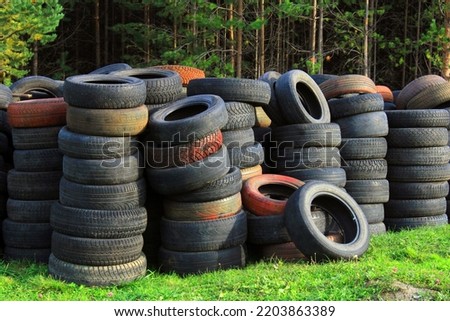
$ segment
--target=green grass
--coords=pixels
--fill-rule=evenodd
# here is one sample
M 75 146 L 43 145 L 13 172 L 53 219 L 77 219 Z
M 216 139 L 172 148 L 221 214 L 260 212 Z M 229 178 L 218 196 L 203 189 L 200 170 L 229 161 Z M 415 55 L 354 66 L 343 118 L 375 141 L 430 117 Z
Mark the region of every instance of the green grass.
M 370 248 L 359 260 L 328 262 L 318 264 L 308 262 L 288 263 L 276 260 L 265 262 L 250 263 L 244 268 L 181 277 L 174 274 L 161 274 L 156 271 L 148 271 L 147 275 L 139 280 L 122 286 L 100 287 L 88 287 L 55 280 L 48 276 L 46 265 L 32 264 L 24 262 L 0 262 L 0 300 L 23 301 L 43 300 L 48 301 L 60 300 L 85 301 L 113 300 L 128 301 L 145 300 L 160 301 L 169 300 L 208 301 L 213 300 L 242 301 L 285 300 L 289 301 L 322 300 L 334 301 L 343 300 L 430 300 L 450 301 L 450 225 L 438 227 L 418 229 L 376 236 L 371 239 Z

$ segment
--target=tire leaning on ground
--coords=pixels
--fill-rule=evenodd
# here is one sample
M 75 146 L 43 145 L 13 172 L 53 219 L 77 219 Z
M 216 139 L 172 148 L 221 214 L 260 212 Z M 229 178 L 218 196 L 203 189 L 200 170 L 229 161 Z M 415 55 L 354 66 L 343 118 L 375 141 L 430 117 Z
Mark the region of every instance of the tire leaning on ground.
M 293 241 L 301 252 L 313 259 L 325 260 L 328 259 L 353 259 L 364 254 L 368 248 L 370 235 L 367 221 L 362 210 L 352 197 L 339 187 L 323 182 L 318 181 L 314 182 L 309 182 L 291 196 L 287 202 L 285 212 L 285 224 Z M 311 214 L 311 206 L 313 205 L 325 210 L 336 220 L 342 229 L 343 237 L 343 243 L 336 243 L 327 239 L 319 230 L 314 223 Z
M 280 106 L 280 110 L 286 122 L 293 124 L 300 123 L 329 123 L 331 118 L 327 102 L 320 88 L 308 74 L 300 70 L 291 70 L 281 75 L 277 81 L 275 89 L 277 98 L 282 96 L 283 102 Z

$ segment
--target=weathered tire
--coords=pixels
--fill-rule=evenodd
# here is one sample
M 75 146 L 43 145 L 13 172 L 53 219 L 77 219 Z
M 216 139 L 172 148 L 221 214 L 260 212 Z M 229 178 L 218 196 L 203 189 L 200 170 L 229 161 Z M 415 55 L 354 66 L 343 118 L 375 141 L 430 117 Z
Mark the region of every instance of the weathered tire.
M 265 82 L 270 86 L 271 93 L 269 102 L 267 105 L 263 105 L 262 107 L 271 120 L 273 127 L 286 124 L 286 122 L 283 117 L 281 113 L 280 107 L 277 99 L 275 87 L 276 87 L 276 82 L 281 75 L 279 72 L 273 71 L 267 71 L 258 79 Z
M 126 210 L 141 207 L 145 204 L 146 196 L 146 183 L 144 178 L 142 178 L 137 181 L 123 184 L 111 185 L 88 185 L 71 182 L 64 178 L 62 178 L 60 184 L 60 189 L 59 198 L 61 204 L 67 206 L 87 209 L 106 210 Z
M 252 177 L 262 175 L 263 173 L 261 165 L 257 165 L 252 167 L 246 168 L 242 168 L 241 170 L 242 178 L 242 182 L 244 182 L 248 179 Z
M 428 199 L 446 197 L 449 193 L 449 184 L 447 181 L 427 182 L 400 182 L 390 181 L 390 199 Z
M 349 160 L 345 161 L 342 167 L 345 171 L 347 180 L 371 180 L 386 179 L 388 170 L 388 162 L 384 159 L 368 159 L 366 160 Z
M 387 162 L 391 165 L 443 165 L 449 162 L 450 158 L 450 150 L 449 146 L 440 146 L 436 147 L 426 147 L 404 148 L 389 148 L 386 157 Z
M 385 217 L 384 203 L 377 203 L 373 204 L 359 204 L 360 207 L 363 211 L 367 221 L 368 221 L 369 225 L 371 224 L 375 224 L 383 221 Z
M 384 105 L 383 98 L 380 94 L 376 93 L 368 94 L 354 95 L 347 97 L 330 99 L 328 103 L 332 119 L 336 119 L 355 115 L 370 112 L 384 111 Z
M 155 104 L 165 104 L 177 100 L 182 93 L 182 80 L 180 76 L 177 72 L 169 70 L 164 70 L 157 68 L 150 67 L 148 68 L 136 68 L 114 72 L 112 74 L 116 76 L 125 77 L 131 77 L 141 79 L 144 81 L 146 89 L 146 96 L 145 103 L 146 105 Z
M 15 149 L 27 150 L 32 149 L 43 149 L 58 148 L 58 134 L 61 127 L 57 126 L 52 127 L 32 128 L 12 128 L 12 142 Z
M 234 147 L 236 148 L 228 147 L 227 149 L 229 154 L 230 162 L 230 166 L 236 166 L 239 168 L 246 168 L 258 165 L 261 165 L 264 161 L 265 156 L 263 147 L 258 141 L 253 143 L 247 144 L 240 147 Z
M 391 128 L 400 128 L 435 127 L 447 127 L 450 121 L 449 114 L 446 110 L 442 109 L 433 109 L 425 110 L 419 109 L 421 110 L 394 110 L 386 111 L 387 116 L 390 129 Z
M 14 168 L 18 171 L 34 172 L 57 171 L 61 171 L 63 163 L 63 156 L 58 148 L 52 148 L 48 149 L 44 149 L 14 150 L 13 155 Z
M 255 111 L 255 126 L 253 127 L 262 128 L 268 128 L 271 126 L 272 122 L 268 115 L 267 114 L 262 107 L 256 106 L 258 107 L 254 107 Z
M 297 124 L 275 127 L 272 130 L 272 139 L 277 142 L 278 147 L 300 148 L 307 147 L 335 147 L 341 145 L 341 132 L 339 126 L 333 123 L 324 124 L 310 123 L 308 124 Z
M 58 199 L 59 195 L 59 183 L 62 176 L 62 171 L 34 172 L 24 172 L 13 170 L 9 171 L 7 175 L 8 191 L 9 197 L 19 200 L 49 200 Z
M 277 171 L 286 171 L 298 169 L 320 168 L 331 167 L 341 167 L 341 158 L 338 147 L 307 147 L 305 148 L 291 149 L 286 149 L 278 150 L 279 155 L 276 156 L 276 167 Z
M 109 185 L 130 183 L 138 180 L 143 177 L 144 169 L 144 158 L 142 153 L 136 152 L 134 154 L 117 158 L 98 159 L 87 159 L 73 158 L 66 155 L 63 158 L 63 172 L 65 179 L 79 184 L 96 185 Z
M 195 274 L 220 270 L 224 270 L 232 268 L 237 268 L 244 267 L 246 263 L 246 254 L 243 246 L 239 245 L 234 247 L 212 251 L 179 252 L 166 249 L 164 247 L 160 247 L 158 254 L 159 258 L 159 263 L 162 272 L 174 272 L 181 275 Z
M 440 215 L 446 213 L 446 207 L 447 205 L 445 197 L 429 199 L 409 199 L 405 200 L 393 199 L 389 200 L 385 205 L 385 214 L 386 218 L 405 218 L 420 217 L 433 216 Z
M 431 147 L 444 146 L 448 145 L 448 130 L 442 126 L 438 128 L 390 128 L 389 133 L 386 138 L 389 147 L 399 147 L 403 148 L 412 147 Z
M 13 97 L 12 92 L 10 88 L 2 84 L 0 84 L 0 109 L 7 110 L 7 109 L 9 105 L 13 100 Z
M 351 195 L 355 201 L 359 204 L 367 204 L 386 203 L 389 199 L 389 184 L 388 180 L 384 179 L 369 179 L 367 180 L 347 180 L 345 188 L 349 195 Z
M 383 137 L 387 135 L 389 131 L 388 121 L 386 114 L 383 110 L 382 112 L 373 112 L 360 114 L 341 118 L 340 118 L 333 121 L 340 126 L 342 138 Z
M 79 237 L 108 239 L 106 238 L 122 238 L 134 236 L 142 234 L 145 230 L 147 225 L 147 212 L 145 207 L 138 207 L 133 209 L 121 210 L 95 210 L 70 207 L 62 205 L 58 202 L 54 202 L 51 207 L 49 219 L 51 226 L 53 230 L 63 234 Z
M 447 81 L 443 77 L 436 75 L 426 75 L 418 78 L 412 81 L 405 86 L 399 93 L 395 100 L 398 109 L 405 109 L 410 100 L 416 96 L 416 95 L 425 90 L 429 87 L 435 84 L 444 83 Z
M 91 266 L 74 264 L 57 259 L 52 253 L 49 258 L 48 269 L 50 274 L 53 278 L 69 282 L 91 286 L 106 286 L 126 284 L 142 277 L 145 275 L 147 267 L 147 263 L 145 255 L 141 254 L 137 260 L 124 264 L 101 266 Z
M 17 200 L 12 198 L 8 198 L 6 206 L 7 206 L 8 218 L 16 222 L 33 223 L 48 223 L 50 219 L 51 209 L 52 205 L 58 201 L 56 200 L 40 200 L 36 201 L 30 200 Z
M 287 202 L 285 212 L 285 223 L 291 237 L 298 249 L 308 257 L 315 260 L 336 259 L 353 259 L 364 254 L 368 248 L 370 235 L 367 221 L 362 210 L 353 198 L 342 189 L 334 185 L 317 181 L 315 182 L 309 182 L 299 189 L 291 196 Z M 311 214 L 311 207 L 313 204 L 329 213 L 338 223 L 342 229 L 343 237 L 343 243 L 337 243 L 326 238 L 319 230 L 314 223 Z
M 240 192 L 242 188 L 242 175 L 239 167 L 231 166 L 227 174 L 217 179 L 207 183 L 202 187 L 191 192 L 173 195 L 168 196 L 169 199 L 181 202 L 205 202 L 217 200 L 223 198 L 228 197 L 235 194 Z
M 258 80 L 237 78 L 210 78 L 206 78 L 194 79 L 190 81 L 187 87 L 187 95 L 190 96 L 207 94 L 220 96 L 224 101 L 237 101 L 247 103 L 256 106 L 263 106 L 268 104 L 271 96 L 270 86 L 266 82 Z
M 343 138 L 341 144 L 340 149 L 340 153 L 341 157 L 345 160 L 362 160 L 377 159 L 381 159 L 385 158 L 388 150 L 388 145 L 386 139 L 383 137 L 376 137 L 374 138 Z
M 376 89 L 378 94 L 379 94 L 383 97 L 383 101 L 386 102 L 393 103 L 394 101 L 394 96 L 392 90 L 388 87 L 384 85 L 376 85 Z
M 77 133 L 71 131 L 65 126 L 59 131 L 57 139 L 59 150 L 65 155 L 70 157 L 86 159 L 107 159 L 128 156 L 135 153 L 138 149 L 141 143 L 133 137 L 129 136 L 118 137 L 86 135 Z
M 378 223 L 375 223 L 369 224 L 369 231 L 371 236 L 374 235 L 385 234 L 386 232 L 386 226 L 383 221 Z
M 43 127 L 60 126 L 65 125 L 66 121 L 66 116 L 67 104 L 62 98 L 58 97 L 59 98 L 37 99 L 16 102 L 9 104 L 8 111 L 8 118 L 10 126 L 17 128 Z
M 198 96 L 188 97 L 174 102 L 165 107 L 150 113 L 148 127 L 148 139 L 157 142 L 166 142 L 180 144 L 195 141 L 223 127 L 227 122 L 228 116 L 223 99 L 218 96 L 212 95 L 196 95 Z
M 241 192 L 243 206 L 251 213 L 258 216 L 277 215 L 282 215 L 288 198 L 299 188 L 303 186 L 304 182 L 291 177 L 273 174 L 266 174 L 248 179 L 243 185 Z
M 189 66 L 179 65 L 159 65 L 157 66 L 153 66 L 153 68 L 157 68 L 169 70 L 174 71 L 178 73 L 182 80 L 182 84 L 185 88 L 191 80 L 201 78 L 205 78 L 205 72 L 201 69 Z
M 61 87 L 58 82 L 48 77 L 42 76 L 28 76 L 20 79 L 15 82 L 10 86 L 10 90 L 12 91 L 13 95 L 29 95 L 29 97 L 24 99 L 30 99 L 37 98 L 42 96 L 46 98 L 50 98 L 63 97 L 63 92 Z
M 346 173 L 343 168 L 335 167 L 325 167 L 323 168 L 299 169 L 280 172 L 279 174 L 289 176 L 307 182 L 313 180 L 321 180 L 335 185 L 339 187 L 344 187 L 346 183 Z
M 386 226 L 387 230 L 398 231 L 404 229 L 412 229 L 424 226 L 433 226 L 448 225 L 448 216 L 445 214 L 441 214 L 443 215 L 420 217 L 396 218 L 386 218 L 384 222 Z
M 365 76 L 353 74 L 349 74 L 331 78 L 323 82 L 319 86 L 327 100 L 349 94 L 376 93 L 376 86 L 374 82 L 369 78 Z
M 331 119 L 330 112 L 327 102 L 320 88 L 308 74 L 300 70 L 290 70 L 280 76 L 275 85 L 276 96 L 282 98 L 283 103 L 279 105 L 281 113 L 286 122 L 291 124 L 304 123 L 329 123 Z
M 253 130 L 251 128 L 248 128 L 244 129 L 227 131 L 223 131 L 222 133 L 223 137 L 223 144 L 227 146 L 228 149 L 237 148 L 239 148 L 243 146 L 254 142 L 255 138 Z
M 186 252 L 207 251 L 214 251 L 244 244 L 247 237 L 247 224 L 246 213 L 241 210 L 238 214 L 225 218 L 213 220 L 193 221 L 177 221 L 169 220 L 163 217 L 161 220 L 161 242 L 162 246 L 169 250 Z
M 2 230 L 4 244 L 11 247 L 32 249 L 33 248 L 50 248 L 52 230 L 49 223 L 33 223 L 15 222 L 8 218 L 3 221 Z
M 435 84 L 426 88 L 426 89 L 419 93 L 410 100 L 407 105 L 405 109 L 430 109 L 435 108 L 449 101 L 450 93 L 450 84 L 447 82 L 443 82 L 445 83 Z
M 393 165 L 388 167 L 388 173 L 387 177 L 390 181 L 405 182 L 429 182 L 446 181 L 450 180 L 450 164 L 444 164 L 446 165 L 422 166 L 399 166 Z
M 251 105 L 246 103 L 236 102 L 226 102 L 225 105 L 228 115 L 228 120 L 226 124 L 222 128 L 222 130 L 233 130 L 254 127 L 256 120 L 255 107 Z
M 88 75 L 77 75 L 66 78 L 64 84 L 64 100 L 71 106 L 92 109 L 118 109 L 133 108 L 145 104 L 146 90 L 144 81 L 133 77 L 117 76 L 109 74 L 105 75 L 101 74 L 90 74 Z
M 124 238 L 112 239 L 105 239 L 70 236 L 53 231 L 52 236 L 51 247 L 53 255 L 57 258 L 66 262 L 83 265 L 98 266 L 115 265 L 128 263 L 134 261 L 140 257 L 143 244 L 143 237 L 140 235 Z
M 129 65 L 125 63 L 112 63 L 114 64 L 109 64 L 96 69 L 88 73 L 91 74 L 108 74 L 112 72 L 123 70 L 128 70 L 133 68 Z
M 144 131 L 148 122 L 148 108 L 144 105 L 132 108 L 120 109 L 99 109 L 81 108 L 70 106 L 67 111 L 67 128 L 71 131 L 78 133 L 88 135 L 122 137 L 129 135 L 130 136 L 136 136 Z
M 222 147 L 215 153 L 199 161 L 191 163 L 182 167 L 160 168 L 146 168 L 145 173 L 149 184 L 153 190 L 163 195 L 173 195 L 185 193 L 196 190 L 217 179 L 225 175 L 229 170 L 229 158 L 226 146 L 222 144 Z

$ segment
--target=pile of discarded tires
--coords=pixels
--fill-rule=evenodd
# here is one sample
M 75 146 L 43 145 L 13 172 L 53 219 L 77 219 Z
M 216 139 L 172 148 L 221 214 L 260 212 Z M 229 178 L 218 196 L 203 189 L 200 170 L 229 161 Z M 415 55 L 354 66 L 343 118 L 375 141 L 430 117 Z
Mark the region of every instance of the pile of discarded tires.
M 53 277 L 78 284 L 95 285 L 119 284 L 131 281 L 144 275 L 147 267 L 146 257 L 142 251 L 143 245 L 143 233 L 147 223 L 147 214 L 144 206 L 146 198 L 146 183 L 143 177 L 143 163 L 142 152 L 136 146 L 135 138 L 146 128 L 148 117 L 148 110 L 145 105 L 146 89 L 144 82 L 136 78 L 105 75 L 81 75 L 67 78 L 64 84 L 64 100 L 68 103 L 67 116 L 67 126 L 59 131 L 59 147 L 63 154 L 63 176 L 60 181 L 59 201 L 53 205 L 51 210 L 52 242 L 48 268 Z
M 340 148 L 343 163 L 341 167 L 345 170 L 347 179 L 345 189 L 358 203 L 362 208 L 369 223 L 370 230 L 372 234 L 386 233 L 386 228 L 383 222 L 384 218 L 384 205 L 389 199 L 389 184 L 386 178 L 388 168 L 385 158 L 387 151 L 387 143 L 385 137 L 388 133 L 388 123 L 384 109 L 384 100 L 382 95 L 377 92 L 377 88 L 373 81 L 367 77 L 359 75 L 345 75 L 334 77 L 323 82 L 319 85 L 328 101 L 331 114 L 332 121 L 339 125 L 341 130 L 342 142 Z
M 8 107 L 8 117 L 9 123 L 12 128 L 13 157 L 14 169 L 9 170 L 7 180 L 8 187 L 7 218 L 3 222 L 3 237 L 5 244 L 5 258 L 12 259 L 26 259 L 38 262 L 48 262 L 51 245 L 50 211 L 52 204 L 56 202 L 59 196 L 59 184 L 62 174 L 62 156 L 58 148 L 58 132 L 66 122 L 66 111 L 67 105 L 62 98 L 47 98 L 36 100 L 29 100 L 11 103 Z

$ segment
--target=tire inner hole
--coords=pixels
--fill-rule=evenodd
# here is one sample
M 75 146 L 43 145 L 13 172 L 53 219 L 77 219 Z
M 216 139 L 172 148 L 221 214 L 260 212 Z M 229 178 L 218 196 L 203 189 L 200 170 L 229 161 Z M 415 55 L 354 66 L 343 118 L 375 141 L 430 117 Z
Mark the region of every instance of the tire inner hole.
M 98 80 L 86 81 L 86 83 L 97 84 L 125 84 L 128 82 L 116 80 L 108 80 L 104 79 L 106 80 Z
M 145 74 L 131 75 L 131 77 L 135 77 L 143 80 L 148 79 L 158 79 L 167 77 L 164 75 L 154 73 L 148 73 L 150 74 Z
M 307 111 L 312 117 L 316 119 L 320 119 L 322 116 L 322 112 L 319 101 L 317 99 L 315 95 L 308 86 L 302 83 L 297 83 L 296 88 L 297 93 L 302 104 Z
M 273 184 L 266 184 L 268 185 L 263 185 L 258 188 L 259 192 L 265 196 L 271 199 L 284 201 L 288 199 L 297 189 L 293 187 L 289 186 Z
M 205 105 L 196 104 L 198 105 L 193 105 L 184 107 L 176 110 L 169 114 L 163 119 L 166 121 L 173 121 L 187 118 L 192 117 L 205 111 L 208 107 Z

